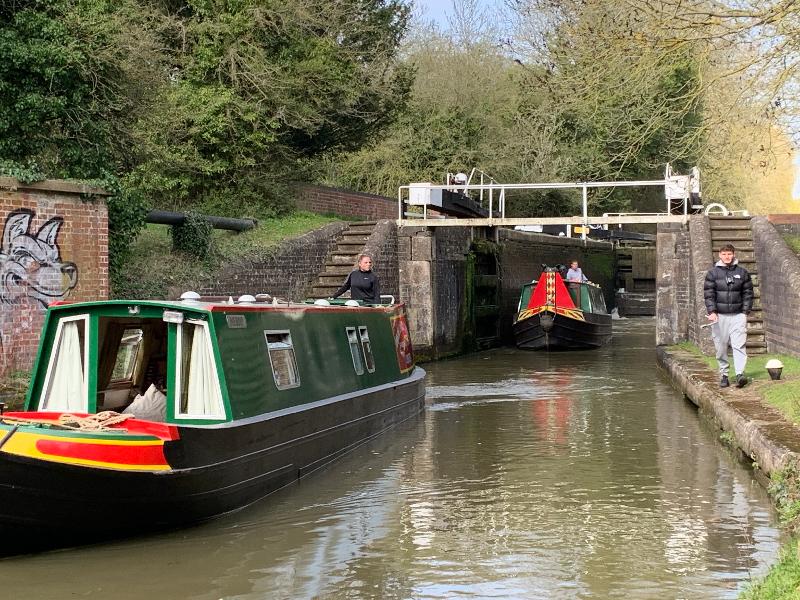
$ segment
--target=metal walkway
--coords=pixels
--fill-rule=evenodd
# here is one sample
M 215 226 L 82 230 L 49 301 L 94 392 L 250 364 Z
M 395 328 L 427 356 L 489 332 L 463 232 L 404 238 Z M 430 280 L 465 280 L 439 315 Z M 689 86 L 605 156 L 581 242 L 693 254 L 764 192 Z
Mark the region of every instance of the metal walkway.
M 686 223 L 690 214 L 700 211 L 709 213 L 711 208 L 718 208 L 721 214 L 729 214 L 726 208 L 719 204 L 704 206 L 693 202 L 699 202 L 699 171 L 694 169 L 692 175 L 674 175 L 667 164 L 664 180 L 654 180 L 560 183 L 532 183 L 500 184 L 493 181 L 487 184 L 460 184 L 438 185 L 426 183 L 415 183 L 398 187 L 398 217 L 397 222 L 399 226 L 454 227 L 481 227 L 547 225 L 583 226 L 582 235 L 585 238 L 590 225 L 601 226 L 633 224 Z M 506 192 L 525 190 L 549 190 L 553 189 L 580 189 L 582 193 L 582 214 L 575 216 L 545 217 L 506 217 Z M 626 188 L 631 187 L 663 187 L 666 201 L 666 210 L 662 213 L 606 213 L 599 215 L 588 215 L 588 190 L 598 188 Z M 471 198 L 476 191 L 479 199 L 473 199 L 484 211 L 485 216 L 465 217 L 461 215 L 448 215 L 448 202 L 442 200 L 454 194 L 460 194 Z

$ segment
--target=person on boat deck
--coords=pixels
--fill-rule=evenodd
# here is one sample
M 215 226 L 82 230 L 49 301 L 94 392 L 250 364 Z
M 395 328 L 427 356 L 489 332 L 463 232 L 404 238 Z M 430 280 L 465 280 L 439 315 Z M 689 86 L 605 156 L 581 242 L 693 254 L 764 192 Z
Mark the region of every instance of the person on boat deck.
M 583 273 L 581 269 L 577 260 L 570 261 L 570 267 L 566 275 L 566 280 L 571 283 L 576 283 L 587 282 L 588 280 Z
M 719 366 L 720 388 L 729 387 L 728 370 L 729 372 L 728 349 L 729 341 L 732 351 L 737 387 L 742 388 L 748 381 L 744 374 L 746 364 L 747 316 L 752 309 L 754 296 L 752 282 L 749 272 L 738 264 L 733 244 L 724 244 L 719 251 L 719 261 L 707 272 L 704 282 L 704 299 L 707 312 L 707 318 L 712 324 L 712 337 L 715 345 L 717 362 Z
M 360 254 L 358 261 L 358 269 L 354 270 L 350 273 L 342 286 L 333 294 L 332 298 L 337 298 L 348 290 L 350 290 L 352 299 L 364 301 L 365 303 L 380 304 L 380 293 L 379 278 L 371 271 L 373 262 L 371 257 L 366 254 Z

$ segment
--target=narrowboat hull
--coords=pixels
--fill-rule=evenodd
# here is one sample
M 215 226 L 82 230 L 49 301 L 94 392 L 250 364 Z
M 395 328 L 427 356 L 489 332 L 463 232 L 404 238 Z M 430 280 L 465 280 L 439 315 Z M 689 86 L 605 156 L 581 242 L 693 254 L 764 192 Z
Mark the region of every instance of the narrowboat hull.
M 5 428 L 0 448 L 0 533 L 4 542 L 0 553 L 7 555 L 78 545 L 190 524 L 242 508 L 322 466 L 390 428 L 419 414 L 424 408 L 424 371 L 416 366 L 409 376 L 397 381 L 252 418 L 211 426 L 177 426 L 174 439 L 163 440 L 164 470 L 130 470 L 53 461 L 11 452 L 13 439 L 23 428 Z
M 608 343 L 612 337 L 612 320 L 610 314 L 582 313 L 584 321 L 564 315 L 543 311 L 539 313 L 514 323 L 513 330 L 517 347 L 526 350 L 569 350 L 598 348 Z M 545 327 L 541 324 L 544 316 Z M 552 325 L 547 323 L 552 317 Z

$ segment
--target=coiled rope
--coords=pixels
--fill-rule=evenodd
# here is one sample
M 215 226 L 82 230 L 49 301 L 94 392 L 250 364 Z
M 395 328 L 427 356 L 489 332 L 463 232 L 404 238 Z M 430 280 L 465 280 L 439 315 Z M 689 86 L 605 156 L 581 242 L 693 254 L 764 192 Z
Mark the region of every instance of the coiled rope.
M 69 413 L 65 413 L 59 416 L 58 420 L 52 420 L 18 417 L 1 416 L 0 419 L 7 424 L 26 425 L 46 425 L 62 427 L 66 429 L 90 431 L 107 431 L 114 430 L 111 426 L 125 421 L 134 415 L 128 414 L 123 414 L 112 411 L 102 411 L 102 412 L 84 417 L 77 416 Z

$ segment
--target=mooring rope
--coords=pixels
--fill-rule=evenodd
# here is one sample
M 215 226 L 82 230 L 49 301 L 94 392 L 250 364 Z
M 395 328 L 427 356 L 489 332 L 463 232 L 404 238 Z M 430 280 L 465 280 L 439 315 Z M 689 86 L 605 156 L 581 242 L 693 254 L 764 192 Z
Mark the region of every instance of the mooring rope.
M 125 421 L 133 416 L 129 414 L 123 414 L 112 411 L 104 411 L 99 413 L 82 417 L 67 413 L 61 414 L 57 420 L 38 419 L 34 418 L 1 416 L 2 421 L 8 424 L 25 425 L 47 425 L 60 427 L 74 430 L 97 431 L 108 431 L 115 430 L 111 426 Z

